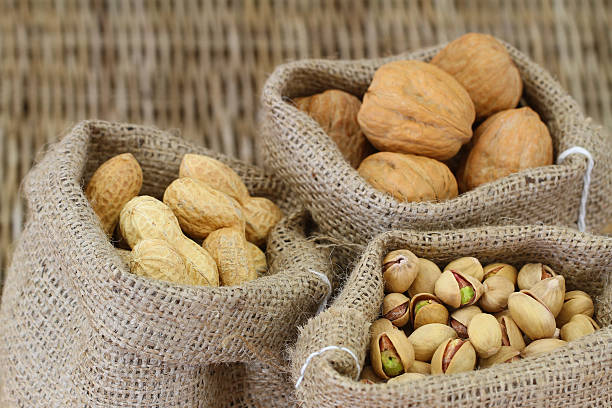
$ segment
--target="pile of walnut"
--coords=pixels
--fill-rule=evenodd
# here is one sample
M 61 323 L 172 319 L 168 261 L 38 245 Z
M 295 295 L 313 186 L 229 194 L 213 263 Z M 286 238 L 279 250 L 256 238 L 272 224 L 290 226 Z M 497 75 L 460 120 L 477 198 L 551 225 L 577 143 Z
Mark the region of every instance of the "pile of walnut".
M 361 375 L 362 382 L 371 383 L 408 381 L 421 378 L 429 374 L 450 374 L 488 367 L 546 353 L 599 329 L 598 325 L 592 318 L 594 311 L 593 301 L 587 293 L 580 291 L 565 292 L 565 280 L 548 266 L 537 263 L 525 264 L 518 273 L 516 268 L 508 264 L 494 263 L 483 267 L 477 259 L 472 257 L 460 258 L 450 263 L 441 272 L 436 264 L 426 259 L 418 258 L 408 250 L 398 250 L 389 253 L 383 261 L 383 275 L 386 294 L 382 307 L 382 317 L 371 325 L 370 366 L 366 366 Z
M 356 97 L 340 90 L 329 90 L 319 94 L 293 100 L 297 107 L 312 116 L 335 142 L 345 158 L 375 188 L 391 195 L 400 201 L 418 201 L 445 200 L 481 185 L 528 168 L 551 165 L 553 161 L 552 140 L 547 127 L 530 107 L 517 108 L 523 87 L 519 72 L 504 46 L 489 35 L 472 33 L 462 36 L 445 47 L 429 63 L 407 60 L 390 62 L 377 69 L 362 102 Z M 456 178 L 449 168 L 455 170 Z
M 179 177 L 168 186 L 163 196 L 163 202 L 150 196 L 139 196 L 143 178 L 141 167 L 132 154 L 124 153 L 109 159 L 96 170 L 88 184 L 85 193 L 108 237 L 118 236 L 116 242 L 126 241 L 132 251 L 116 248 L 120 255 L 129 265 L 131 272 L 143 276 L 177 283 L 202 286 L 237 285 L 254 279 L 267 272 L 266 254 L 258 247 L 265 244 L 269 232 L 282 216 L 280 209 L 270 200 L 260 197 L 251 197 L 240 177 L 228 166 L 210 157 L 192 154 L 184 155 L 180 166 Z

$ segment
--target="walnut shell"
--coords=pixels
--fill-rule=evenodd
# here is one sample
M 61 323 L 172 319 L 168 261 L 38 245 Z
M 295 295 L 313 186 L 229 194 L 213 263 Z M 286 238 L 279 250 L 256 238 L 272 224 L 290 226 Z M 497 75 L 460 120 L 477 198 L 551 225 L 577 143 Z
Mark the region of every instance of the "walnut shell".
M 490 117 L 476 129 L 472 142 L 472 147 L 466 159 L 458 170 L 457 178 L 461 191 L 466 191 L 516 172 L 530 168 L 549 165 L 553 164 L 553 156 L 552 139 L 546 126 L 540 119 L 537 113 L 527 107 L 517 109 L 513 109 L 500 112 Z
M 452 158 L 472 136 L 472 124 L 475 118 L 474 106 L 466 90 L 452 76 L 435 66 L 421 61 L 411 61 L 405 60 L 391 62 L 382 66 L 375 72 L 372 82 L 363 98 L 363 102 L 358 114 L 358 121 L 367 138 L 378 150 L 422 155 L 440 160 Z
M 456 180 L 446 165 L 436 160 L 425 157 L 407 154 L 388 152 L 380 152 L 367 157 L 361 164 L 358 169 L 359 174 L 376 189 L 388 193 L 400 201 L 438 201 L 456 197 L 458 193 Z
M 432 59 L 431 64 L 435 65 L 453 76 L 467 91 L 474 104 L 477 119 L 485 118 L 496 112 L 516 107 L 522 94 L 523 84 L 518 70 L 504 46 L 492 36 L 478 33 L 468 33 L 451 42 Z
M 323 129 L 337 145 L 344 158 L 355 168 L 367 155 L 372 153 L 373 149 L 361 129 L 357 120 L 357 115 L 361 105 L 360 99 L 344 91 L 332 89 L 307 97 L 295 98 L 294 102 L 297 108 L 309 114 Z

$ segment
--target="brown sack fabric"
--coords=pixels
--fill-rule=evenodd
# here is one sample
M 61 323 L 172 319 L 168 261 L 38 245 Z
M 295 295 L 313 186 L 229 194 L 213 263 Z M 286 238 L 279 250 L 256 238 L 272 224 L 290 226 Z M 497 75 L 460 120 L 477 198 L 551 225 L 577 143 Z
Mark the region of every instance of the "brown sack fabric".
M 364 244 L 378 233 L 396 229 L 434 230 L 476 226 L 543 223 L 553 225 L 576 226 L 588 160 L 583 155 L 573 154 L 560 164 L 526 170 L 482 186 L 449 200 L 441 202 L 402 203 L 370 186 L 343 158 L 337 147 L 315 120 L 296 108 L 291 101 L 295 97 L 311 95 L 329 89 L 340 89 L 360 97 L 365 93 L 376 69 L 387 62 L 405 59 L 430 60 L 443 46 L 381 59 L 344 61 L 318 60 L 303 60 L 279 66 L 267 81 L 262 94 L 263 112 L 262 128 L 266 153 L 266 166 L 285 181 L 309 210 L 322 232 L 342 241 Z M 586 231 L 599 231 L 612 217 L 612 145 L 582 114 L 577 104 L 548 73 L 515 48 L 505 45 L 520 71 L 524 84 L 524 100 L 537 112 L 549 128 L 553 141 L 554 157 L 572 146 L 580 146 L 588 150 L 594 158 L 594 162 L 586 213 Z
M 160 197 L 168 184 L 176 177 L 182 156 L 188 152 L 210 155 L 226 163 L 239 173 L 253 195 L 270 197 L 286 211 L 295 206 L 277 180 L 257 168 L 191 145 L 168 133 L 153 128 L 88 120 L 75 126 L 62 141 L 54 145 L 28 176 L 24 189 L 29 208 L 28 219 L 8 273 L 3 295 L 0 318 L 0 406 L 138 406 L 142 407 L 223 406 L 217 399 L 230 389 L 227 383 L 237 378 L 242 382 L 268 381 L 261 398 L 268 402 L 287 385 L 275 383 L 271 376 L 261 380 L 247 377 L 259 375 L 260 370 L 245 370 L 245 366 L 281 360 L 288 343 L 296 340 L 298 326 L 314 314 L 329 290 L 329 283 L 309 270 L 314 270 L 330 278 L 329 254 L 307 239 L 309 224 L 305 213 L 296 213 L 280 222 L 268 239 L 267 252 L 270 274 L 240 286 L 219 288 L 182 286 L 132 275 L 107 238 L 83 193 L 83 187 L 95 169 L 110 156 L 130 151 L 143 167 L 144 183 L 141 193 Z M 232 398 L 244 398 L 236 390 Z M 216 366 L 227 367 L 215 372 Z
M 307 407 L 378 407 L 382 408 L 429 407 L 574 407 L 578 406 L 609 407 L 612 403 L 612 297 L 612 239 L 592 235 L 561 227 L 535 226 L 477 228 L 440 232 L 392 231 L 377 236 L 368 246 L 338 297 L 326 311 L 314 318 L 302 329 L 292 356 L 293 377 L 296 381 L 308 356 L 328 346 L 344 347 L 354 352 L 362 368 L 369 345 L 369 325 L 379 316 L 383 295 L 382 260 L 389 251 L 405 248 L 442 266 L 460 256 L 474 256 L 483 262 L 505 262 L 520 266 L 527 262 L 543 262 L 566 278 L 567 290 L 580 289 L 594 297 L 596 318 L 602 329 L 549 354 L 487 369 L 459 374 L 430 376 L 422 380 L 396 385 L 367 385 L 354 380 L 359 373 L 354 359 L 347 351 L 329 350 L 312 358 L 305 370 L 305 375 L 297 391 L 297 398 Z

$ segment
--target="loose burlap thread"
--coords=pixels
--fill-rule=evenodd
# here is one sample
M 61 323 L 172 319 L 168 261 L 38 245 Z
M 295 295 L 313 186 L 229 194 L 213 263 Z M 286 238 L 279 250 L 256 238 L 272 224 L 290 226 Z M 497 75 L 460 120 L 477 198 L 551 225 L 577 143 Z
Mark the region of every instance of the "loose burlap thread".
M 282 406 L 292 395 L 286 393 L 285 349 L 297 336 L 297 327 L 315 313 L 329 291 L 328 283 L 310 269 L 332 279 L 328 251 L 317 247 L 306 235 L 312 227 L 307 214 L 301 210 L 283 219 L 271 233 L 267 243 L 268 275 L 240 286 L 211 288 L 177 285 L 132 275 L 104 233 L 83 192 L 83 187 L 93 172 L 102 162 L 119 153 L 131 152 L 142 166 L 144 177 L 142 193 L 160 198 L 166 186 L 177 176 L 180 162 L 184 153 L 199 153 L 218 158 L 238 172 L 253 195 L 270 197 L 286 211 L 297 206 L 276 178 L 255 167 L 194 146 L 168 133 L 149 127 L 86 120 L 78 124 L 57 144 L 53 146 L 27 177 L 24 189 L 29 208 L 28 219 L 8 272 L 0 314 L 0 406 L 138 406 L 142 407 L 205 406 Z
M 293 379 L 297 381 L 309 356 L 330 345 L 347 348 L 356 354 L 362 367 L 369 349 L 369 326 L 379 315 L 383 297 L 382 260 L 389 251 L 402 248 L 410 249 L 418 256 L 433 260 L 441 267 L 460 256 L 475 256 L 485 264 L 491 262 L 507 262 L 519 267 L 526 262 L 543 262 L 566 278 L 567 290 L 581 289 L 593 296 L 596 308 L 595 317 L 602 326 L 601 330 L 545 355 L 474 372 L 431 377 L 415 382 L 392 385 L 370 385 L 356 382 L 358 368 L 349 353 L 337 350 L 330 350 L 312 359 L 305 369 L 303 379 L 296 392 L 298 400 L 306 407 L 334 407 L 338 406 L 395 408 L 414 407 L 549 407 L 608 407 L 612 402 L 612 285 L 610 277 L 612 270 L 612 239 L 580 232 L 562 227 L 540 226 L 506 226 L 431 232 L 393 231 L 382 234 L 371 241 L 333 304 L 323 313 L 311 319 L 302 330 L 292 354 Z
M 541 224 L 577 226 L 588 159 L 575 153 L 559 164 L 525 170 L 484 185 L 444 202 L 399 203 L 392 197 L 373 188 L 344 160 L 337 147 L 316 121 L 293 105 L 290 99 L 333 89 L 340 89 L 360 97 L 365 93 L 376 69 L 383 64 L 395 60 L 412 59 L 428 61 L 443 47 L 439 46 L 427 49 L 380 59 L 345 61 L 319 60 L 304 60 L 280 65 L 265 83 L 262 98 L 264 112 L 262 124 L 267 167 L 284 180 L 311 212 L 322 233 L 336 239 L 363 245 L 375 235 L 388 230 L 409 228 L 419 230 L 451 229 L 481 225 Z M 547 125 L 553 139 L 554 157 L 569 148 L 579 145 L 591 153 L 594 163 L 586 208 L 586 231 L 599 231 L 612 217 L 612 144 L 581 112 L 577 104 L 547 72 L 513 47 L 505 44 L 523 78 L 525 102 L 536 111 Z M 344 253 L 356 254 L 345 247 Z

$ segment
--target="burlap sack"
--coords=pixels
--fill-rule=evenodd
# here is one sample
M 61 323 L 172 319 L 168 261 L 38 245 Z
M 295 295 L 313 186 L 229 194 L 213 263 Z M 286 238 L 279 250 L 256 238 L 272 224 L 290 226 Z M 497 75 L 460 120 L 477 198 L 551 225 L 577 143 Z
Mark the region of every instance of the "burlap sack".
M 596 304 L 595 317 L 604 328 L 549 354 L 484 370 L 445 376 L 432 376 L 417 382 L 399 385 L 368 385 L 354 381 L 359 373 L 354 359 L 348 351 L 333 349 L 312 357 L 305 370 L 303 380 L 297 389 L 297 398 L 307 407 L 379 407 L 383 408 L 436 407 L 609 407 L 612 403 L 612 286 L 610 279 L 612 271 L 612 239 L 591 235 L 560 227 L 529 226 L 476 228 L 441 232 L 392 231 L 377 236 L 368 246 L 338 297 L 326 311 L 314 318 L 302 329 L 292 356 L 293 362 L 293 378 L 297 381 L 303 366 L 309 356 L 327 346 L 344 347 L 353 352 L 362 368 L 369 345 L 369 326 L 379 315 L 383 296 L 382 259 L 391 250 L 408 248 L 418 256 L 433 260 L 441 266 L 460 256 L 475 256 L 484 262 L 501 261 L 520 266 L 528 261 L 546 263 L 566 278 L 567 290 L 580 289 L 590 293 Z
M 258 380 L 268 366 L 278 365 L 288 342 L 296 340 L 298 326 L 315 312 L 329 290 L 329 284 L 312 270 L 331 278 L 327 251 L 319 249 L 305 237 L 310 227 L 305 213 L 297 213 L 282 220 L 268 239 L 267 252 L 270 274 L 241 286 L 216 288 L 183 286 L 144 278 L 131 274 L 107 239 L 83 193 L 83 187 L 97 166 L 110 157 L 123 152 L 132 152 L 143 168 L 144 184 L 141 193 L 160 197 L 168 184 L 177 177 L 180 160 L 185 153 L 192 152 L 214 156 L 234 168 L 243 179 L 253 195 L 270 197 L 286 210 L 295 206 L 277 181 L 259 169 L 191 145 L 168 133 L 153 128 L 88 120 L 75 126 L 63 140 L 53 147 L 28 175 L 24 189 L 29 208 L 28 219 L 8 272 L 0 314 L 0 406 L 138 406 L 143 407 L 234 406 L 235 402 L 249 398 L 252 406 L 274 406 L 272 398 L 281 398 L 284 406 L 284 385 L 269 376 Z M 239 383 L 267 382 L 259 402 Z M 263 369 L 250 369 L 251 363 Z
M 264 110 L 262 124 L 267 167 L 284 180 L 311 212 L 322 232 L 340 240 L 363 244 L 380 232 L 396 229 L 434 230 L 485 225 L 499 225 L 540 223 L 573 226 L 577 224 L 587 162 L 584 155 L 572 154 L 561 164 L 527 170 L 479 187 L 456 198 L 442 202 L 402 203 L 370 186 L 343 158 L 336 146 L 315 121 L 292 104 L 291 98 L 309 95 L 333 88 L 343 90 L 360 97 L 364 94 L 377 68 L 387 62 L 403 59 L 430 60 L 442 47 L 442 46 L 380 59 L 347 61 L 303 60 L 279 66 L 266 82 L 262 97 Z M 555 157 L 570 147 L 580 146 L 588 150 L 594 159 L 586 212 L 586 231 L 599 231 L 612 217 L 612 145 L 582 114 L 577 104 L 548 73 L 512 46 L 506 45 L 520 72 L 524 83 L 524 99 L 545 121 L 552 136 Z

